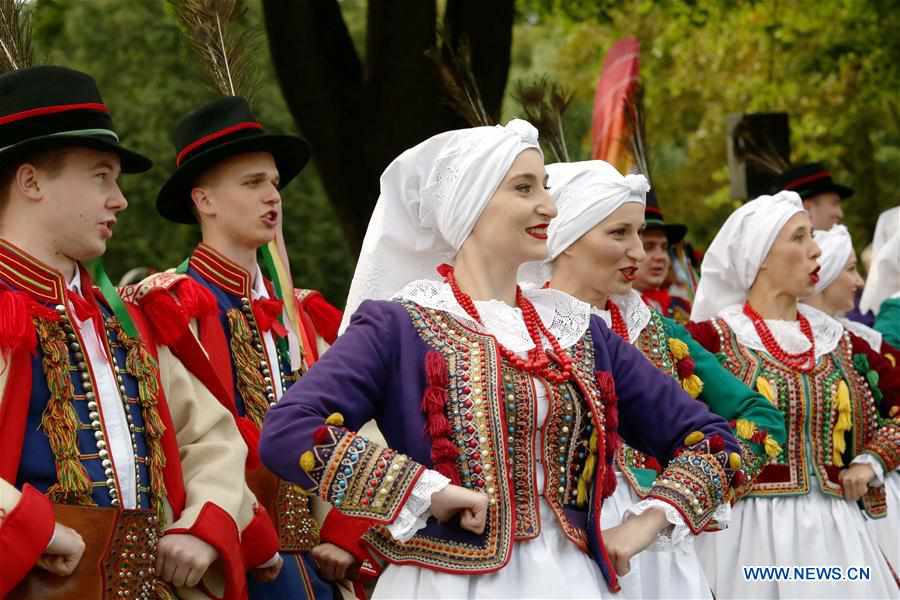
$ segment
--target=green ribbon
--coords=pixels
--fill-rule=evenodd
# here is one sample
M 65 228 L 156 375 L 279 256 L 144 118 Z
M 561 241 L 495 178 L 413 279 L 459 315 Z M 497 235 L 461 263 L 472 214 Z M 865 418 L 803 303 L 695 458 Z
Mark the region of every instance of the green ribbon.
M 279 279 L 278 272 L 275 266 L 275 262 L 268 245 L 263 245 L 258 252 L 258 258 L 264 275 L 272 281 L 276 298 L 283 301 L 282 286 L 283 282 Z M 287 336 L 283 337 L 273 336 L 278 350 L 282 357 L 282 360 L 290 355 L 288 340 Z M 283 313 L 277 317 L 284 327 Z M 289 358 L 286 362 L 290 363 Z
M 115 315 L 118 319 L 123 329 L 128 336 L 137 339 L 139 335 L 138 331 L 123 301 L 116 288 L 105 271 L 101 257 L 85 263 L 85 265 L 93 280 L 99 287 L 104 297 Z

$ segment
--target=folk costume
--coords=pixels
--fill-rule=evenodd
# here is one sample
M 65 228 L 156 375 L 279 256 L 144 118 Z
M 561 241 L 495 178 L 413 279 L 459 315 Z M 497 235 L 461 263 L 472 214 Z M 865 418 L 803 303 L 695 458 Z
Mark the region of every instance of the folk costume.
M 900 428 L 880 418 L 867 377 L 858 371 L 851 337 L 840 323 L 822 312 L 801 303 L 798 321 L 763 320 L 746 303 L 747 295 L 780 230 L 791 217 L 803 210 L 801 198 L 792 191 L 751 200 L 730 216 L 710 246 L 703 263 L 700 284 L 688 331 L 711 352 L 722 354 L 726 368 L 764 395 L 783 412 L 788 437 L 777 459 L 764 467 L 747 497 L 733 508 L 732 522 L 728 530 L 698 540 L 698 551 L 717 598 L 890 597 L 897 592 L 889 568 L 865 525 L 862 511 L 844 499 L 839 477 L 841 469 L 858 462 L 870 464 L 877 475 L 861 502 L 868 517 L 884 517 L 883 475 L 897 467 L 900 456 Z M 865 582 L 809 582 L 793 580 L 756 581 L 742 576 L 741 567 L 758 565 L 801 566 L 809 565 L 870 566 L 872 579 Z
M 876 229 L 875 240 L 884 240 L 877 243 L 873 241 L 873 260 L 860 303 L 861 312 L 871 311 L 875 316 L 874 329 L 880 332 L 891 345 L 900 347 L 900 217 L 888 211 L 888 216 L 878 220 L 880 228 Z
M 688 394 L 703 401 L 717 414 L 728 420 L 742 447 L 743 469 L 748 478 L 739 491 L 749 489 L 750 480 L 758 473 L 769 456 L 778 452 L 784 439 L 783 417 L 764 397 L 752 391 L 722 367 L 716 358 L 693 340 L 683 327 L 648 306 L 634 290 L 627 294 L 611 297 L 604 307 L 591 306 L 593 314 L 599 316 L 612 331 L 634 346 L 660 370 L 679 382 Z M 548 280 L 555 259 L 626 202 L 643 203 L 648 181 L 641 175 L 622 176 L 613 166 L 601 161 L 548 164 L 549 183 L 559 212 L 548 228 L 548 257 L 542 266 L 529 265 L 522 272 L 537 274 L 536 283 Z M 642 552 L 631 561 L 632 572 L 622 581 L 623 595 L 628 598 L 712 597 L 690 537 L 668 552 Z M 618 525 L 631 507 L 646 497 L 662 469 L 660 461 L 622 443 L 616 453 L 613 465 L 617 480 L 616 492 L 604 503 L 602 529 Z M 716 526 L 727 527 L 727 511 L 722 511 Z
M 6 240 L 0 240 L 0 499 L 0 596 L 14 598 L 244 598 L 246 594 L 238 532 L 252 517 L 243 480 L 230 476 L 245 462 L 246 452 L 232 421 L 208 390 L 155 338 L 144 314 L 112 293 L 102 294 L 82 264 L 69 274 L 60 273 Z M 86 147 L 119 154 L 123 173 L 143 173 L 153 164 L 143 156 L 120 147 L 108 111 L 91 76 L 62 67 L 40 66 L 0 75 L 0 160 L 9 165 L 27 158 L 31 152 L 69 147 Z M 196 588 L 174 590 L 153 575 L 157 542 L 168 534 L 190 534 L 213 546 L 221 557 Z M 49 543 L 56 521 L 75 528 L 86 542 L 86 552 L 74 574 L 63 579 L 33 567 Z
M 859 323 L 837 317 L 854 339 L 855 346 L 861 346 L 860 339 L 868 346 L 865 352 L 854 352 L 854 359 L 868 379 L 882 417 L 897 421 L 900 417 L 900 396 L 897 392 L 900 375 L 896 362 L 900 354 L 892 345 L 884 340 L 881 332 Z M 886 473 L 884 486 L 888 515 L 883 519 L 867 519 L 866 524 L 894 571 L 900 566 L 900 474 L 896 470 Z M 819 261 L 821 266 L 820 279 L 816 286 L 816 292 L 824 291 L 845 268 L 854 251 L 849 233 L 844 225 L 836 225 L 831 230 L 816 232 L 816 240 L 822 252 Z M 883 276 L 883 271 L 875 277 Z
M 344 315 L 355 313 L 338 341 L 269 414 L 261 440 L 262 459 L 270 468 L 328 500 L 364 533 L 364 546 L 386 566 L 376 586 L 374 597 L 607 597 L 621 586 L 606 554 L 600 530 L 602 501 L 615 490 L 615 478 L 610 466 L 619 434 L 633 444 L 668 460 L 668 466 L 638 512 L 652 506 L 663 509 L 672 525 L 671 539 L 702 531 L 729 492 L 729 484 L 740 465 L 739 447 L 724 420 L 712 415 L 591 315 L 589 306 L 555 290 L 520 290 L 516 308 L 495 300 L 474 301 L 457 287 L 451 266 L 436 267 L 453 259 L 516 158 L 526 150 L 539 150 L 535 128 L 516 119 L 503 127 L 481 127 L 439 134 L 399 155 L 381 176 L 381 195 L 372 216 Z M 488 495 L 487 527 L 481 536 L 429 517 L 431 495 L 451 482 Z M 382 448 L 354 432 L 374 417 L 390 445 Z M 655 426 L 648 427 L 644 417 L 653 412 Z
M 286 561 L 277 580 L 262 584 L 249 577 L 250 599 L 279 598 L 331 598 L 334 592 L 331 584 L 320 577 L 308 552 L 319 543 L 319 524 L 313 514 L 310 499 L 301 488 L 280 480 L 260 464 L 258 452 L 259 433 L 267 412 L 328 346 L 326 339 L 334 342 L 341 314 L 313 290 L 285 290 L 275 255 L 266 247 L 260 250 L 261 267 L 250 273 L 205 243 L 200 243 L 188 259 L 173 272 L 152 276 L 133 289 L 145 311 L 157 317 L 154 323 L 169 323 L 167 337 L 180 338 L 174 349 L 193 374 L 210 383 L 242 433 L 250 453 L 246 464 L 248 482 L 277 529 L 278 546 Z M 178 223 L 196 223 L 190 193 L 196 179 L 210 168 L 229 157 L 249 152 L 271 152 L 279 172 L 281 185 L 287 185 L 308 162 L 308 144 L 297 136 L 267 134 L 256 120 L 244 98 L 230 96 L 213 101 L 184 117 L 175 130 L 177 169 L 159 191 L 157 206 L 161 216 Z M 259 532 L 243 536 L 251 540 L 245 549 L 247 568 L 262 566 L 273 556 L 257 550 L 253 537 L 266 535 Z M 188 329 L 188 321 L 203 349 L 199 353 L 192 336 L 179 336 Z M 293 307 L 283 296 L 293 293 Z

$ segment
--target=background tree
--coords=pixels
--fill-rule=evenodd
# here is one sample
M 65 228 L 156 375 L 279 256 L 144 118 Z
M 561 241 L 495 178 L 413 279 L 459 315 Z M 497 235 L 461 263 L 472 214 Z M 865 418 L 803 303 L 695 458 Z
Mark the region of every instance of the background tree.
M 473 72 L 481 91 L 485 108 L 496 119 L 499 115 L 509 68 L 514 9 L 512 0 L 493 0 L 487 8 L 480 3 L 463 0 L 397 0 L 367 3 L 364 51 L 357 50 L 338 0 L 263 0 L 272 59 L 286 100 L 297 124 L 311 142 L 322 184 L 354 250 L 359 248 L 378 195 L 380 174 L 392 159 L 406 149 L 436 133 L 466 125 L 445 103 L 433 62 L 425 54 L 437 46 L 439 31 L 447 37 L 442 41 L 457 50 L 465 42 L 471 52 Z M 441 16 L 438 4 L 445 5 Z

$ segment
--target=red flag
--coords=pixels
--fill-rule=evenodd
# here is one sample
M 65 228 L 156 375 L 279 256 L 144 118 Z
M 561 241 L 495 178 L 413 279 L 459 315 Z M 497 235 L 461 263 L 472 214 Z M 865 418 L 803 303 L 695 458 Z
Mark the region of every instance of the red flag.
M 629 121 L 626 112 L 629 100 L 638 89 L 640 44 L 636 37 L 626 37 L 616 42 L 607 53 L 596 90 L 592 122 L 592 158 L 608 161 L 623 173 L 628 173 L 633 163 L 629 142 Z

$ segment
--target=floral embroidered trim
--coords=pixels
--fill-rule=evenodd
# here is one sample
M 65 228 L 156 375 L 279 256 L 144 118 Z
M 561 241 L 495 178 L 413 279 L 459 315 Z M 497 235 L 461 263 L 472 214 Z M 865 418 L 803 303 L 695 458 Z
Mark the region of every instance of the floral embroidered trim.
M 424 471 L 424 467 L 391 449 L 386 449 L 344 428 L 325 424 L 315 431 L 314 438 L 315 446 L 301 456 L 301 467 L 317 484 L 316 490 L 320 498 L 332 504 L 348 516 L 368 518 L 380 523 L 390 523 L 396 517 L 418 478 Z
M 657 479 L 648 497 L 665 501 L 677 508 L 693 533 L 701 532 L 711 520 L 718 506 L 726 502 L 732 480 L 736 486 L 742 485 L 747 478 L 741 469 L 742 463 L 739 455 L 735 453 L 726 453 L 723 440 L 717 434 L 706 438 L 701 431 L 694 431 L 685 438 L 685 447 L 678 450 L 666 469 Z

